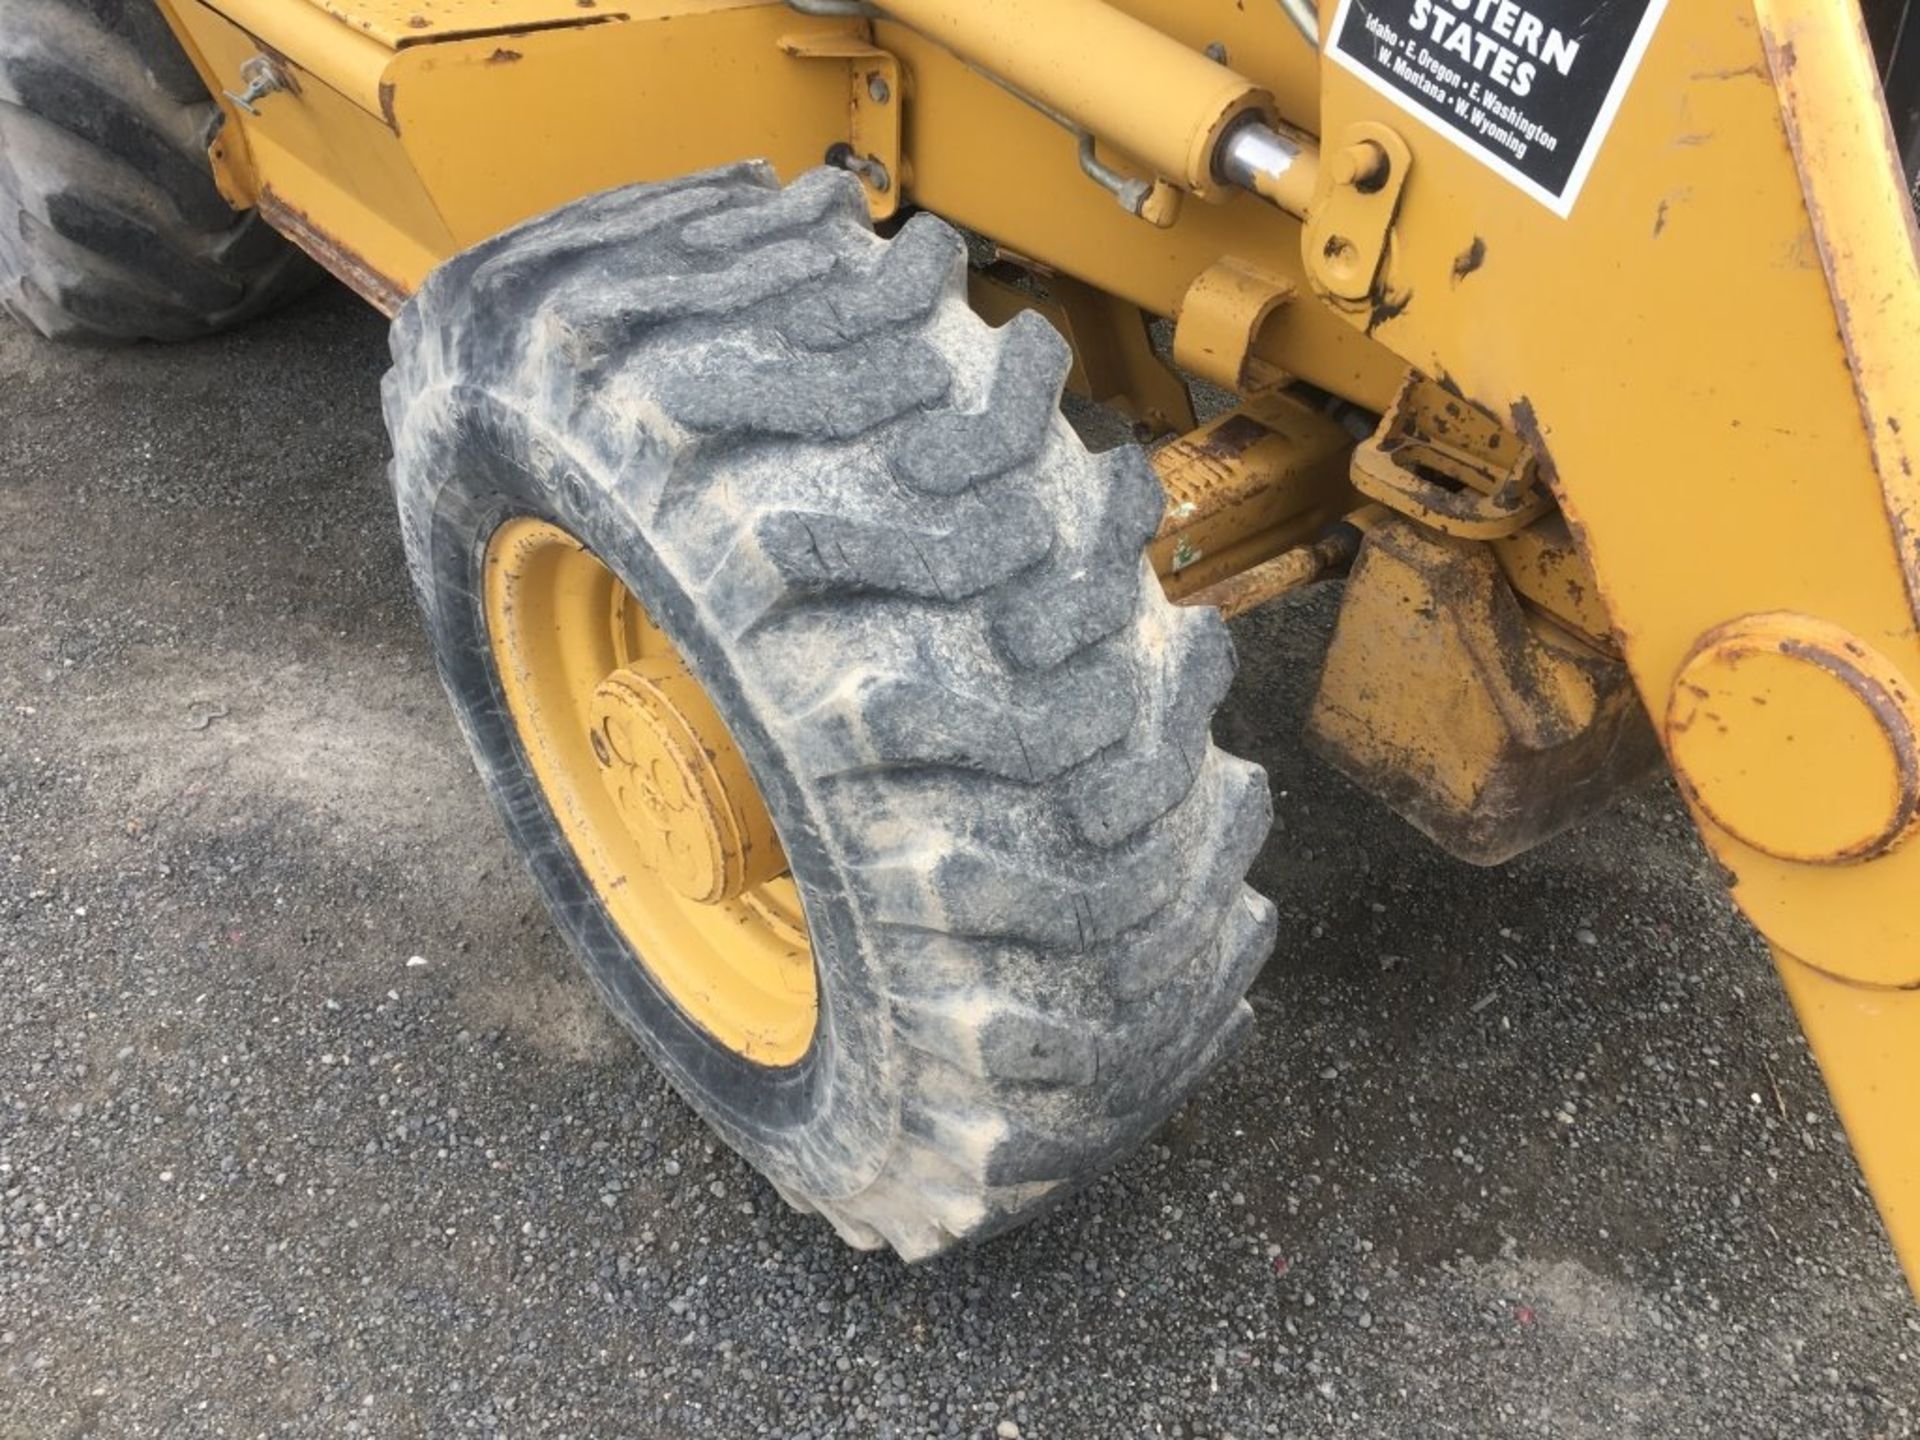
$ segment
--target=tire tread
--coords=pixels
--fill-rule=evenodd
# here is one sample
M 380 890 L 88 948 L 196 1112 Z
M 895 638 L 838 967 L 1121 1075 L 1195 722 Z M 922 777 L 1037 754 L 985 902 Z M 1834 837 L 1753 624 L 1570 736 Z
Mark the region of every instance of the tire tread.
M 603 195 L 495 238 L 436 272 L 396 325 L 387 414 L 403 457 L 411 418 L 454 382 L 551 401 L 551 431 L 582 438 L 584 469 L 625 475 L 635 442 L 619 415 L 650 409 L 674 430 L 662 495 L 625 500 L 773 710 L 773 734 L 815 795 L 867 927 L 892 958 L 885 971 L 901 1080 L 898 1133 L 877 1170 L 836 1190 L 775 1182 L 790 1204 L 825 1216 L 849 1243 L 918 1259 L 1006 1227 L 1098 1174 L 1165 1119 L 1244 1036 L 1251 1017 L 1243 995 L 1273 944 L 1274 908 L 1243 883 L 1271 816 L 1262 772 L 1213 748 L 1207 726 L 1234 664 L 1224 626 L 1167 603 L 1142 558 L 1163 498 L 1137 449 L 1090 456 L 1057 411 L 1071 355 L 1036 315 L 991 330 L 965 307 L 965 245 L 941 221 L 917 216 L 889 243 L 873 236 L 857 181 L 819 170 L 780 190 L 766 167 L 749 165 Z M 476 345 L 471 338 L 508 278 L 534 335 L 566 337 L 562 344 Z M 647 237 L 609 250 L 606 236 Z

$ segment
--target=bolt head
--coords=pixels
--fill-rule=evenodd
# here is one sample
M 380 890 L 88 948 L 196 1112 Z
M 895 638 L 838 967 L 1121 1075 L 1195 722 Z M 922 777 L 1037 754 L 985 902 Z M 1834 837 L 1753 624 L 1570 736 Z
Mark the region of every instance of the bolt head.
M 1390 160 L 1385 150 L 1378 143 L 1368 140 L 1347 146 L 1337 152 L 1332 161 L 1332 175 L 1336 184 L 1371 192 L 1380 188 L 1387 178 L 1390 167 Z

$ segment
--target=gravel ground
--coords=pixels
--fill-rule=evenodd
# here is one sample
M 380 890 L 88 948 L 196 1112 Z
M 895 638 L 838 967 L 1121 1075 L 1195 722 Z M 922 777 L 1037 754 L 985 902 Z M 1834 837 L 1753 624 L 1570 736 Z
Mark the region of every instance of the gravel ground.
M 1035 1227 L 920 1269 L 844 1250 L 819 1223 L 792 1214 L 667 1091 L 577 977 L 474 783 L 418 634 L 382 476 L 383 325 L 337 292 L 225 341 L 171 350 L 60 351 L 0 333 L 0 1436 L 154 1435 L 987 1436 L 1905 1436 L 1920 1433 L 1920 1325 L 1760 946 L 1737 919 L 1665 786 L 1501 871 L 1456 866 L 1300 751 L 1295 738 L 1335 598 L 1323 593 L 1240 623 L 1243 675 L 1219 733 L 1271 771 L 1279 818 L 1254 880 L 1280 903 L 1283 939 L 1256 992 L 1260 1037 L 1143 1155 Z

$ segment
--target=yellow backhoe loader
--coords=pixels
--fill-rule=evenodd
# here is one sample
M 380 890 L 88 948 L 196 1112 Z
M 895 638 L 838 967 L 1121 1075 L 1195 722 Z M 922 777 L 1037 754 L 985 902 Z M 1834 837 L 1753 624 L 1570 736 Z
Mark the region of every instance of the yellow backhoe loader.
M 857 1244 L 920 1258 L 1013 1224 L 1097 1174 L 1165 1120 L 1249 1028 L 1245 991 L 1276 942 L 1276 910 L 1243 879 L 1269 828 L 1265 777 L 1209 736 L 1235 664 L 1223 618 L 1328 576 L 1345 588 L 1306 738 L 1317 753 L 1460 858 L 1501 862 L 1669 766 L 1738 903 L 1767 939 L 1909 1275 L 1920 1280 L 1920 295 L 1911 189 L 1920 166 L 1920 5 L 1856 0 L 12 0 L 8 0 L 0 0 L 0 305 L 43 334 L 101 342 L 198 336 L 257 315 L 329 272 L 394 319 L 385 405 L 405 552 L 444 683 L 502 819 L 597 988 L 688 1100 L 791 1201 Z M 1141 443 L 1091 454 L 1060 414 L 1063 389 L 1122 411 Z M 1236 402 L 1199 422 L 1195 381 Z

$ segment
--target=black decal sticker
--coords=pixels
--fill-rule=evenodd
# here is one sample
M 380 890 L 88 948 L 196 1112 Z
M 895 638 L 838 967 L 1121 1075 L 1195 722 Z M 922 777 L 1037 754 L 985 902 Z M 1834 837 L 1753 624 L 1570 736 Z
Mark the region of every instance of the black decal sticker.
M 1667 0 L 1341 0 L 1332 25 L 1331 54 L 1336 61 L 1564 217 L 1569 213 Z

